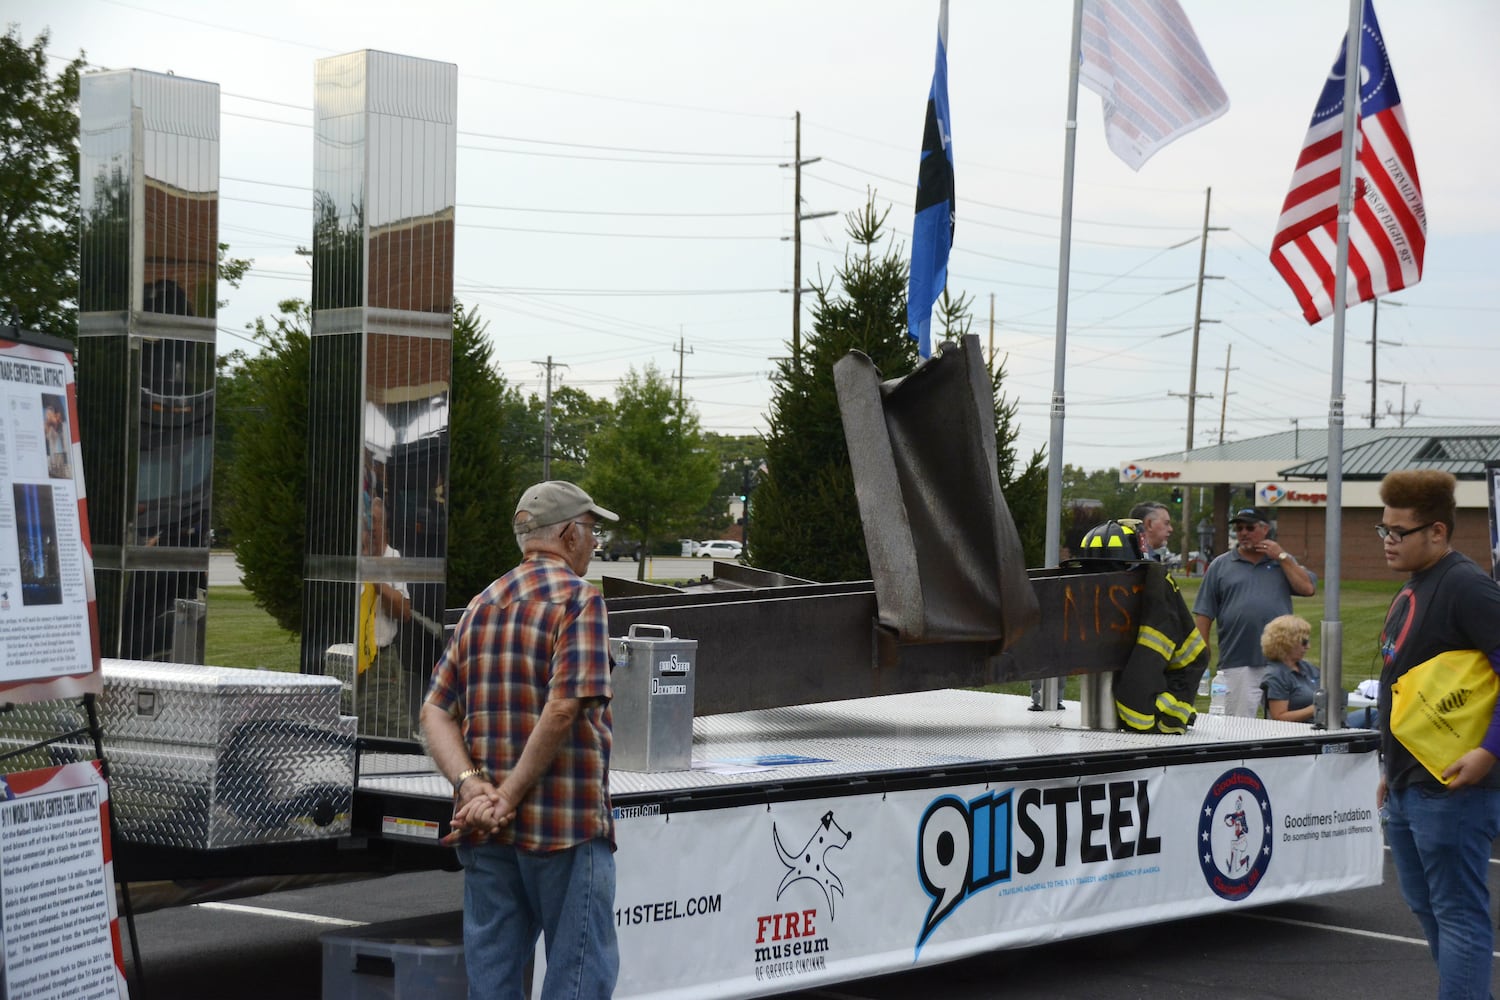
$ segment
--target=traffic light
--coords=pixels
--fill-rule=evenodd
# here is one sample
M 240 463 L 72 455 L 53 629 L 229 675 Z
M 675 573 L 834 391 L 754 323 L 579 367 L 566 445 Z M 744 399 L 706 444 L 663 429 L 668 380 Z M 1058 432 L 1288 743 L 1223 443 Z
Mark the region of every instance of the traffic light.
M 1180 505 L 1183 501 L 1182 489 L 1174 486 L 1171 491 L 1171 500 L 1174 505 Z

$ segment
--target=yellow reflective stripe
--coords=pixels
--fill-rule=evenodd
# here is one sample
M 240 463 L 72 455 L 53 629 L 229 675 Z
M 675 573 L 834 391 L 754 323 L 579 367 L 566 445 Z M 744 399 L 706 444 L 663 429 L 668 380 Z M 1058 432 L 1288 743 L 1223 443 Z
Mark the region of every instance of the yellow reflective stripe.
M 1158 729 L 1162 734 L 1184 734 L 1186 731 L 1186 725 L 1177 723 L 1166 719 L 1159 720 Z
M 1193 706 L 1178 699 L 1168 692 L 1163 692 L 1156 698 L 1156 707 L 1159 715 L 1169 716 L 1185 724 L 1193 710 Z
M 1151 731 L 1155 725 L 1155 717 L 1138 712 L 1123 703 L 1116 701 L 1117 712 L 1122 721 L 1131 728 L 1140 731 Z
M 1195 629 L 1190 634 L 1176 650 L 1169 661 L 1169 669 L 1182 669 L 1196 659 L 1206 648 L 1206 644 L 1200 634 Z
M 1137 645 L 1145 647 L 1158 654 L 1163 660 L 1169 660 L 1172 656 L 1174 647 L 1170 638 L 1159 630 L 1143 624 L 1138 630 Z

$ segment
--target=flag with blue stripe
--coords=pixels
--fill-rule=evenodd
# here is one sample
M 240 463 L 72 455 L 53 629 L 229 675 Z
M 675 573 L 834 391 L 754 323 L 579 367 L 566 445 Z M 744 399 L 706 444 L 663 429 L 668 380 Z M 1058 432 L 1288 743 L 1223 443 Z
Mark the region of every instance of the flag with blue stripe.
M 955 225 L 954 171 L 947 79 L 948 0 L 941 0 L 935 68 L 927 104 L 916 200 L 908 294 L 908 333 L 917 343 L 921 358 L 931 356 L 931 319 L 933 306 L 945 288 L 948 262 Z

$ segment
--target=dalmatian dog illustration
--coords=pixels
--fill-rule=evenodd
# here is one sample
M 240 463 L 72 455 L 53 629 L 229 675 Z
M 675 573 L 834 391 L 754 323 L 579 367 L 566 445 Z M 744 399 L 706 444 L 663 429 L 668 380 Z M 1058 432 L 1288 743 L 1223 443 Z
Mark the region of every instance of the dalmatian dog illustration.
M 780 860 L 787 869 L 777 890 L 778 901 L 789 886 L 804 879 L 814 881 L 822 888 L 828 908 L 829 918 L 833 919 L 835 906 L 834 893 L 842 896 L 844 892 L 842 881 L 829 867 L 828 856 L 831 851 L 844 849 L 853 835 L 839 826 L 831 810 L 826 812 L 800 851 L 792 852 L 784 846 L 777 828 L 773 822 L 773 837 Z
M 1249 871 L 1250 864 L 1248 840 L 1249 823 L 1243 804 L 1243 796 L 1237 795 L 1234 811 L 1227 814 L 1223 820 L 1224 824 L 1231 828 L 1232 834 L 1227 862 L 1228 874 L 1232 877 L 1237 877 Z

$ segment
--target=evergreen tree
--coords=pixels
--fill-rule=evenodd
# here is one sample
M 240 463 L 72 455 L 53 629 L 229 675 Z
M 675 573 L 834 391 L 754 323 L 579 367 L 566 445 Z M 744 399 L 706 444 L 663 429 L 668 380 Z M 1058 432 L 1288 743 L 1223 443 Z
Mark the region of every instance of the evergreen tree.
M 918 360 L 916 345 L 906 334 L 907 265 L 890 249 L 876 256 L 887 212 L 877 213 L 871 200 L 864 208 L 846 215 L 847 232 L 855 247 L 847 252 L 833 279 L 813 283 L 816 299 L 812 327 L 802 346 L 802 357 L 780 359 L 776 369 L 766 445 L 767 469 L 752 497 L 749 560 L 758 566 L 821 582 L 868 579 L 870 571 L 833 378 L 833 365 L 852 349 L 866 353 L 885 378 L 909 372 Z
M 915 343 L 907 336 L 906 299 L 908 265 L 894 247 L 876 254 L 888 212 L 877 213 L 871 201 L 845 218 L 853 246 L 831 280 L 814 286 L 816 298 L 812 329 L 805 342 L 800 366 L 791 357 L 777 363 L 766 449 L 767 469 L 752 496 L 749 558 L 755 565 L 822 582 L 869 579 L 870 570 L 833 378 L 832 365 L 852 349 L 867 354 L 885 379 L 909 373 L 919 360 Z M 1040 452 L 1017 472 L 1015 405 L 1001 395 L 1004 365 L 993 366 L 999 480 L 1026 549 L 1028 562 L 1040 565 L 1044 531 L 1045 471 Z M 945 335 L 956 338 L 968 330 L 968 300 L 952 301 L 945 295 L 939 308 Z
M 241 423 L 228 429 L 235 461 L 223 467 L 221 503 L 247 587 L 255 599 L 284 629 L 300 631 L 302 620 L 302 578 L 306 536 L 307 433 L 311 314 L 305 301 L 287 300 L 272 323 L 257 318 L 253 333 L 263 350 L 254 356 L 239 355 L 225 377 L 232 386 L 233 411 Z M 449 429 L 450 475 L 444 490 L 448 514 L 448 604 L 461 604 L 518 561 L 519 554 L 509 527 L 516 497 L 537 476 L 537 461 L 526 443 L 536 438 L 524 399 L 491 366 L 491 349 L 476 310 L 455 306 Z
M 306 303 L 296 299 L 279 302 L 279 315 L 270 323 L 258 317 L 254 324 L 253 338 L 263 346 L 259 355 L 243 356 L 233 374 L 237 415 L 247 421 L 231 433 L 235 456 L 221 489 L 224 522 L 230 530 L 245 587 L 282 628 L 298 633 L 302 622 L 302 575 L 306 536 L 307 426 L 310 349 L 310 314 Z
M 454 315 L 453 350 L 448 499 L 447 604 L 459 607 L 519 561 L 520 554 L 509 528 L 519 494 L 536 479 L 533 422 L 521 393 L 492 366 L 492 347 L 476 311 L 457 304 Z

